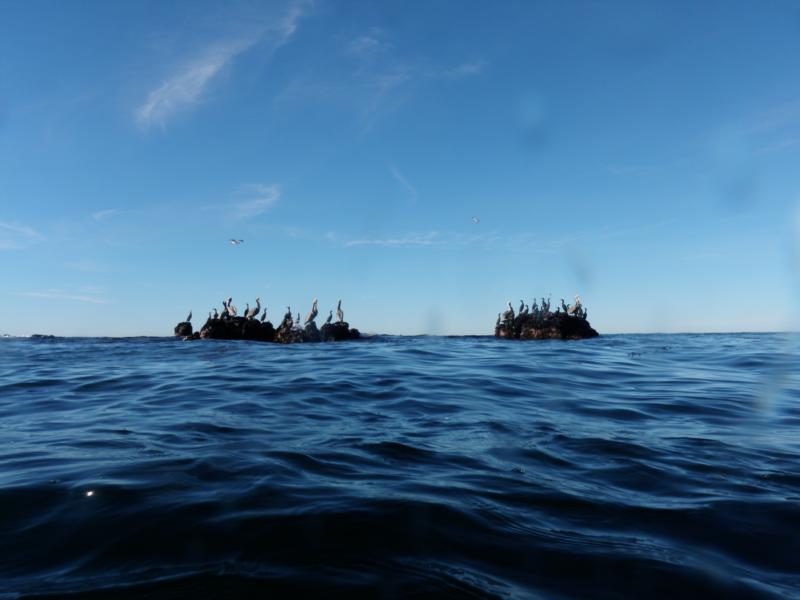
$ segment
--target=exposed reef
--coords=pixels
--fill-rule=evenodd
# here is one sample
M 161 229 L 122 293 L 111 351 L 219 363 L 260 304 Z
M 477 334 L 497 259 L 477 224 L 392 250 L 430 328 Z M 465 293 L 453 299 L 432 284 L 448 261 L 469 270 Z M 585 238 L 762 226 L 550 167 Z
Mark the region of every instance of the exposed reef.
M 515 314 L 510 302 L 506 311 L 498 315 L 495 330 L 495 337 L 514 339 L 551 339 L 574 340 L 598 337 L 599 333 L 592 328 L 586 317 L 587 311 L 581 304 L 578 295 L 574 306 L 566 305 L 562 298 L 561 305 L 555 312 L 550 311 L 550 301 L 543 298 L 541 308 L 534 299 L 531 310 L 524 302 L 520 304 L 519 314 Z
M 190 321 L 191 313 L 186 321 L 178 323 L 174 329 L 174 334 L 185 339 L 208 339 L 247 340 L 280 343 L 307 343 L 351 340 L 360 339 L 360 332 L 342 320 L 333 323 L 327 322 L 319 329 L 314 320 L 316 316 L 316 302 L 303 328 L 293 320 L 289 310 L 277 328 L 269 320 L 259 320 L 255 318 L 260 308 L 260 299 L 257 299 L 257 309 L 245 311 L 248 316 L 237 316 L 229 300 L 223 303 L 223 313 L 210 315 L 199 331 L 194 331 Z M 342 311 L 340 306 L 337 310 Z

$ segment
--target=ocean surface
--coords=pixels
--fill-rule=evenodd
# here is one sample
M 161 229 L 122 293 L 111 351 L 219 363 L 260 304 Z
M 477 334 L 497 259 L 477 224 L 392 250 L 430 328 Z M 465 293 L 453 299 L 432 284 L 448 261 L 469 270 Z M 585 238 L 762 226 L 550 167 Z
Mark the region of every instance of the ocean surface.
M 238 598 L 269 594 L 274 597 L 481 598 L 800 598 L 800 374 L 797 336 L 770 334 L 712 334 L 708 335 L 616 335 L 578 342 L 379 336 L 357 342 L 288 346 L 242 341 L 182 341 L 164 338 L 108 339 L 0 339 L 0 598 Z

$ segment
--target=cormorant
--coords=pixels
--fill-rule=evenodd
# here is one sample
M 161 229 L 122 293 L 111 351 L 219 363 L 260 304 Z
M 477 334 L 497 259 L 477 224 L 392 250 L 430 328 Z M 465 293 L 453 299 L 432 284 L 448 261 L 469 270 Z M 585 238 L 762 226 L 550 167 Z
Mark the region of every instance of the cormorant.
M 331 310 L 326 320 L 326 324 L 330 324 L 332 320 L 333 312 L 333 310 Z
M 502 312 L 503 320 L 508 321 L 513 321 L 515 316 L 513 308 L 511 304 L 511 303 L 510 299 L 507 303 L 508 308 L 503 314 Z

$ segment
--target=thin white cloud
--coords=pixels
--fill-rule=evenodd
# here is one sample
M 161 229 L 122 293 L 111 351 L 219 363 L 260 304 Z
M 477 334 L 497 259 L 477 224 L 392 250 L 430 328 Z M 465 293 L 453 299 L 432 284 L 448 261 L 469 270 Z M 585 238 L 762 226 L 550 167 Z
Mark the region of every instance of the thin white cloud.
M 372 28 L 369 32 L 348 42 L 345 48 L 345 54 L 365 63 L 369 63 L 373 62 L 383 54 L 391 50 L 392 46 L 385 38 L 383 31 L 379 28 Z
M 427 246 L 444 243 L 438 231 L 430 231 L 423 233 L 411 233 L 401 237 L 389 238 L 368 238 L 349 240 L 344 243 L 345 247 L 373 245 L 380 246 Z
M 36 230 L 28 226 L 21 225 L 17 223 L 4 222 L 0 221 L 0 250 L 10 250 L 23 248 L 32 243 L 44 240 L 44 236 Z
M 102 221 L 107 219 L 121 212 L 119 209 L 105 209 L 92 213 L 91 217 L 96 221 Z
M 378 28 L 371 28 L 365 33 L 345 42 L 341 50 L 342 55 L 351 61 L 345 72 L 314 72 L 297 75 L 279 95 L 275 100 L 295 105 L 297 100 L 306 100 L 314 102 L 330 102 L 352 106 L 358 118 L 361 133 L 369 132 L 381 117 L 394 111 L 412 98 L 418 87 L 433 82 L 454 81 L 481 74 L 490 63 L 482 58 L 450 66 L 444 66 L 416 56 L 412 58 L 388 38 L 384 31 Z
M 71 293 L 56 289 L 50 289 L 43 291 L 20 292 L 19 295 L 28 297 L 55 300 L 74 301 L 95 304 L 107 304 L 111 303 L 108 299 L 87 293 L 82 294 Z
M 294 2 L 284 15 L 271 26 L 262 28 L 254 33 L 245 34 L 235 39 L 221 40 L 212 43 L 193 58 L 185 61 L 177 68 L 173 74 L 149 92 L 145 101 L 135 109 L 135 118 L 141 127 L 149 128 L 155 125 L 163 126 L 175 114 L 198 103 L 216 76 L 239 55 L 260 43 L 269 43 L 271 52 L 287 43 L 297 30 L 298 22 L 307 10 L 308 2 Z
M 463 63 L 452 68 L 443 70 L 441 73 L 442 78 L 454 80 L 461 79 L 482 74 L 488 65 L 488 61 L 482 59 Z
M 242 187 L 240 194 L 248 196 L 245 200 L 228 205 L 228 209 L 233 218 L 240 219 L 245 219 L 254 217 L 264 213 L 276 203 L 278 202 L 281 196 L 280 186 L 276 184 L 248 184 Z
M 393 176 L 410 194 L 413 200 L 415 200 L 419 197 L 416 189 L 403 175 L 396 167 L 392 166 L 390 169 L 390 171 Z

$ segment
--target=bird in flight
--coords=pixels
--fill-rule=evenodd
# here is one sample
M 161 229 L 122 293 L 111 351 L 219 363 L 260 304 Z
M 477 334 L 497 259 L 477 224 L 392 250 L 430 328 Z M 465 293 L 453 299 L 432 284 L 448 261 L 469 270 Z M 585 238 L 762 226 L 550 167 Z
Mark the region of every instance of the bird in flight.
M 229 243 L 234 246 L 242 244 L 244 240 L 240 239 L 233 239 L 233 238 L 229 240 Z
M 474 216 L 473 215 L 472 220 L 471 218 L 472 222 L 476 224 L 480 222 L 480 219 L 478 217 Z

